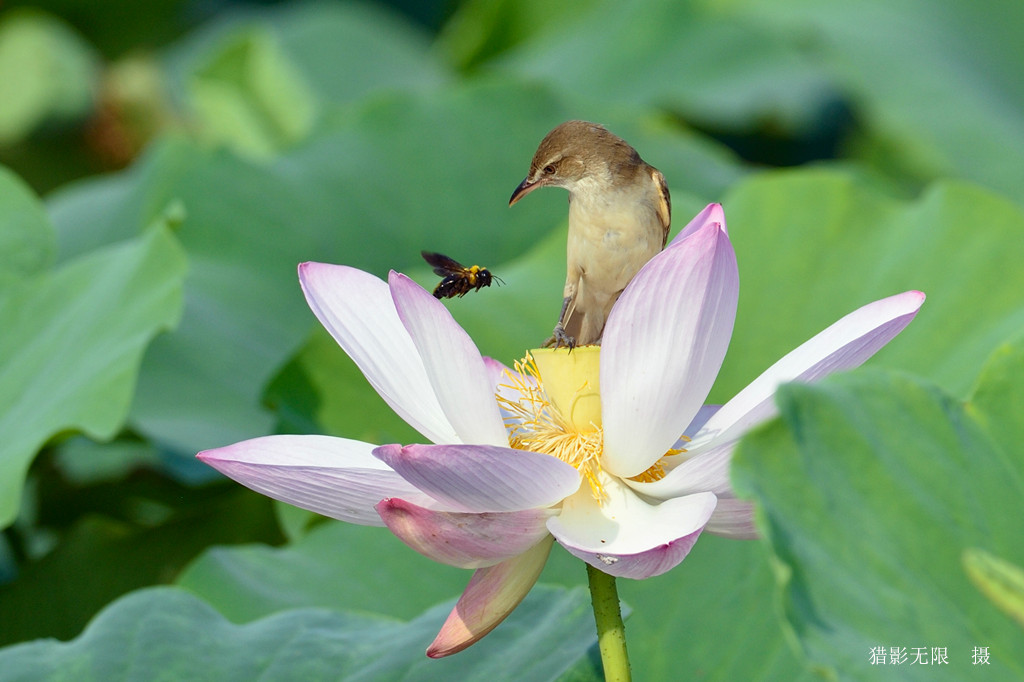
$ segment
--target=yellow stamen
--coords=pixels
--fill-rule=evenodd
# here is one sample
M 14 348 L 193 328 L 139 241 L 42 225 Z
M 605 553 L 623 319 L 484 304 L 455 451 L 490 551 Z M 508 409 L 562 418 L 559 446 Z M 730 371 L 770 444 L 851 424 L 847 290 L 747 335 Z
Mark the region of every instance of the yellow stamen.
M 545 390 L 534 357 L 528 353 L 523 359 L 514 364 L 515 373 L 505 371 L 509 383 L 501 385 L 518 393 L 517 399 L 513 400 L 499 394 L 496 399 L 511 415 L 505 419 L 511 447 L 549 454 L 575 467 L 587 481 L 596 500 L 601 501 L 607 497 L 600 480 L 600 458 L 603 448 L 603 430 L 591 424 L 593 430 L 583 431 L 576 428 L 554 405 Z M 585 383 L 579 390 L 587 388 Z
M 666 473 L 663 465 L 660 460 L 643 472 L 629 479 L 640 482 L 650 483 L 663 479 Z
M 677 448 L 671 448 L 663 456 L 644 472 L 629 478 L 639 482 L 653 482 L 663 479 L 667 473 L 666 466 L 667 465 L 666 458 L 678 455 L 687 452 L 687 449 Z M 679 439 L 687 443 L 691 440 L 688 436 L 682 435 Z
M 589 379 L 583 378 L 581 386 L 560 386 L 559 400 L 555 402 L 545 388 L 537 363 L 529 351 L 523 359 L 514 363 L 514 372 L 506 370 L 505 374 L 507 381 L 498 387 L 512 389 L 515 399 L 496 394 L 497 402 L 510 414 L 505 419 L 511 447 L 552 455 L 576 468 L 586 480 L 595 499 L 600 503 L 608 497 L 601 481 L 602 470 L 600 460 L 603 450 L 603 430 L 600 425 L 600 411 L 599 396 Z M 631 479 L 642 482 L 652 482 L 662 479 L 671 467 L 666 458 L 685 453 L 686 449 L 671 449 L 648 469 Z M 563 373 L 558 380 L 580 381 L 583 375 L 558 367 Z M 561 405 L 572 411 L 572 417 L 563 413 Z M 589 369 L 596 370 L 597 363 L 593 362 Z M 681 436 L 681 440 L 689 441 L 689 437 Z

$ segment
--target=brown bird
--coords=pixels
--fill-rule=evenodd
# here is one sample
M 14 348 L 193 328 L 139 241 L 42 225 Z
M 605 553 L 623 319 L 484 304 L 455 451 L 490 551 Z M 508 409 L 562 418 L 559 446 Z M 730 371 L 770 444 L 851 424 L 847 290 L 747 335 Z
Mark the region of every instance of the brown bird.
M 567 248 L 567 273 L 562 310 L 552 336 L 545 345 L 568 346 L 596 344 L 600 341 L 608 314 L 621 292 L 643 265 L 664 248 L 669 231 L 671 208 L 669 191 L 662 173 L 642 160 L 633 147 L 598 124 L 574 120 L 560 124 L 542 140 L 531 162 L 529 173 L 510 197 L 510 206 L 535 189 L 545 186 L 561 187 L 569 190 L 569 228 Z

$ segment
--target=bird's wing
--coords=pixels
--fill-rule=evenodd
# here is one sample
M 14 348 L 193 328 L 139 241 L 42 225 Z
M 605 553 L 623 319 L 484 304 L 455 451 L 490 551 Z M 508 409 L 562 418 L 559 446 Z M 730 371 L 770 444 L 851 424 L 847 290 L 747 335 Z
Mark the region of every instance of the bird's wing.
M 656 169 L 651 168 L 651 176 L 658 191 L 657 215 L 662 225 L 664 231 L 663 238 L 663 248 L 667 241 L 671 219 L 671 202 L 669 190 L 663 174 Z

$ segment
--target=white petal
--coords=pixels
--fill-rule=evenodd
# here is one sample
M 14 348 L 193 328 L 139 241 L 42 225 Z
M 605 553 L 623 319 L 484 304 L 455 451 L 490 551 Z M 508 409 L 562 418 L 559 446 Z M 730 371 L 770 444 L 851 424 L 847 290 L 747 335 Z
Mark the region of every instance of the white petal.
M 624 481 L 634 490 L 646 496 L 656 499 L 664 500 L 710 490 L 717 495 L 733 495 L 730 477 L 730 468 L 735 442 L 729 442 L 718 447 L 705 449 L 695 455 L 688 453 L 666 458 L 664 462 L 668 469 L 664 478 L 652 482 Z M 673 460 L 680 461 L 677 466 Z
M 684 451 L 680 454 L 667 457 L 659 461 L 666 467 L 668 473 L 663 479 L 652 482 L 643 482 L 630 479 L 622 479 L 632 489 L 651 498 L 663 500 L 699 492 L 710 491 L 718 495 L 725 494 L 732 495 L 732 489 L 729 477 L 729 467 L 732 446 L 724 453 L 720 449 L 703 450 L 696 457 L 689 453 L 690 440 L 709 418 L 720 409 L 721 405 L 703 405 L 684 432 L 685 440 L 681 439 L 674 444 L 672 449 Z
M 398 315 L 417 349 L 440 406 L 462 442 L 500 446 L 508 446 L 508 437 L 497 406 L 489 372 L 475 344 L 438 299 L 404 275 L 392 271 L 388 277 L 391 293 Z
M 720 367 L 731 337 L 738 295 L 738 275 L 734 252 L 725 231 L 717 223 L 709 222 L 689 238 L 675 243 L 645 265 L 624 291 L 611 312 L 602 341 L 600 379 L 605 450 L 601 465 L 618 476 L 629 477 L 643 472 L 673 446 L 688 423 L 698 413 Z
M 682 561 L 711 517 L 717 500 L 712 493 L 703 493 L 672 499 L 652 506 L 617 479 L 605 476 L 603 480 L 607 497 L 600 505 L 586 486 L 563 503 L 561 514 L 548 520 L 548 529 L 560 544 L 575 556 L 611 575 L 632 578 L 645 578 L 664 573 Z
M 426 438 L 435 443 L 461 442 L 440 406 L 417 350 L 396 311 L 388 285 L 372 275 L 350 267 L 309 262 L 299 265 L 300 281 L 308 303 L 319 320 L 356 364 L 373 387 L 393 410 Z
M 278 500 L 333 518 L 364 525 L 384 525 L 374 507 L 380 500 L 390 497 L 399 497 L 421 504 L 432 504 L 432 500 L 371 454 L 376 445 L 346 439 L 311 435 L 307 436 L 275 435 L 245 441 L 221 448 L 200 452 L 197 457 L 227 476 L 256 491 Z
M 919 291 L 910 291 L 868 304 L 844 317 L 789 353 L 773 365 L 722 407 L 694 437 L 689 450 L 693 453 L 737 440 L 750 428 L 774 416 L 777 412 L 773 399 L 778 384 L 791 381 L 812 382 L 837 371 L 851 369 L 860 365 L 901 332 L 913 319 L 926 297 Z

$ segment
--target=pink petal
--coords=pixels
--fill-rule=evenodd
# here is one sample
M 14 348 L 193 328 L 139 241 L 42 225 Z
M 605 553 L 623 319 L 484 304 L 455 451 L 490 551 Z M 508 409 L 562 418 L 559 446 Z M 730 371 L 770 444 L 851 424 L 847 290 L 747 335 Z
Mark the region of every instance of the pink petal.
M 535 583 L 545 565 L 553 541 L 548 537 L 523 554 L 496 565 L 477 570 L 432 644 L 427 649 L 427 656 L 434 658 L 444 657 L 461 651 L 478 641 L 491 631 L 515 609 Z
M 397 498 L 388 498 L 377 504 L 376 508 L 387 527 L 409 547 L 435 561 L 462 568 L 480 568 L 493 565 L 523 553 L 535 545 L 548 534 L 545 522 L 555 512 L 542 509 L 532 509 L 514 512 L 484 513 L 469 513 L 434 511 Z
M 712 203 L 707 206 L 690 221 L 673 239 L 671 243 L 673 245 L 687 238 L 701 229 L 710 223 L 721 225 L 722 230 L 727 232 L 724 211 L 720 203 Z
M 711 221 L 687 239 L 675 243 L 645 265 L 620 296 L 609 317 L 602 344 L 600 374 L 604 444 L 603 467 L 615 475 L 627 477 L 642 473 L 670 449 L 704 402 L 724 358 L 732 331 L 738 295 L 738 274 L 733 250 L 725 231 Z
M 754 510 L 751 502 L 734 498 L 724 498 L 720 497 L 714 513 L 705 528 L 707 532 L 721 536 L 736 539 L 757 539 L 759 535 L 754 524 Z
M 501 446 L 508 445 L 508 437 L 498 409 L 488 371 L 476 346 L 466 332 L 461 328 L 441 302 L 406 276 L 392 271 L 388 277 L 391 294 L 399 316 L 417 350 L 441 408 L 462 442 Z
M 366 525 L 384 525 L 374 507 L 381 499 L 397 496 L 430 505 L 430 499 L 372 455 L 375 445 L 334 437 L 310 435 L 306 436 L 274 435 L 245 441 L 221 448 L 200 452 L 197 457 L 227 476 L 260 493 L 295 506 L 348 522 Z
M 888 343 L 912 321 L 926 297 L 920 291 L 909 291 L 866 305 L 842 318 L 779 360 L 727 403 L 709 420 L 693 439 L 690 450 L 696 452 L 705 447 L 716 447 L 727 442 L 734 442 L 752 427 L 774 416 L 777 412 L 773 399 L 777 385 L 788 381 L 814 382 L 832 373 L 857 367 Z
M 662 574 L 682 561 L 711 517 L 716 505 L 715 495 L 708 492 L 667 500 L 656 505 L 649 504 L 620 481 L 610 478 L 603 481 L 607 497 L 601 504 L 597 503 L 589 489 L 583 489 L 563 503 L 561 514 L 548 520 L 548 529 L 558 542 L 571 554 L 613 576 L 640 579 Z
M 442 410 L 415 345 L 398 316 L 387 284 L 374 276 L 351 267 L 308 262 L 299 265 L 299 278 L 309 306 L 323 325 L 357 365 L 371 385 L 394 411 L 430 441 L 445 443 L 460 442 L 456 432 Z
M 411 484 L 452 509 L 470 512 L 505 512 L 548 507 L 559 502 L 580 487 L 580 475 L 573 467 L 551 456 L 534 452 L 493 446 L 459 445 L 414 445 L 406 446 L 388 445 L 376 449 L 373 454 L 391 467 Z

